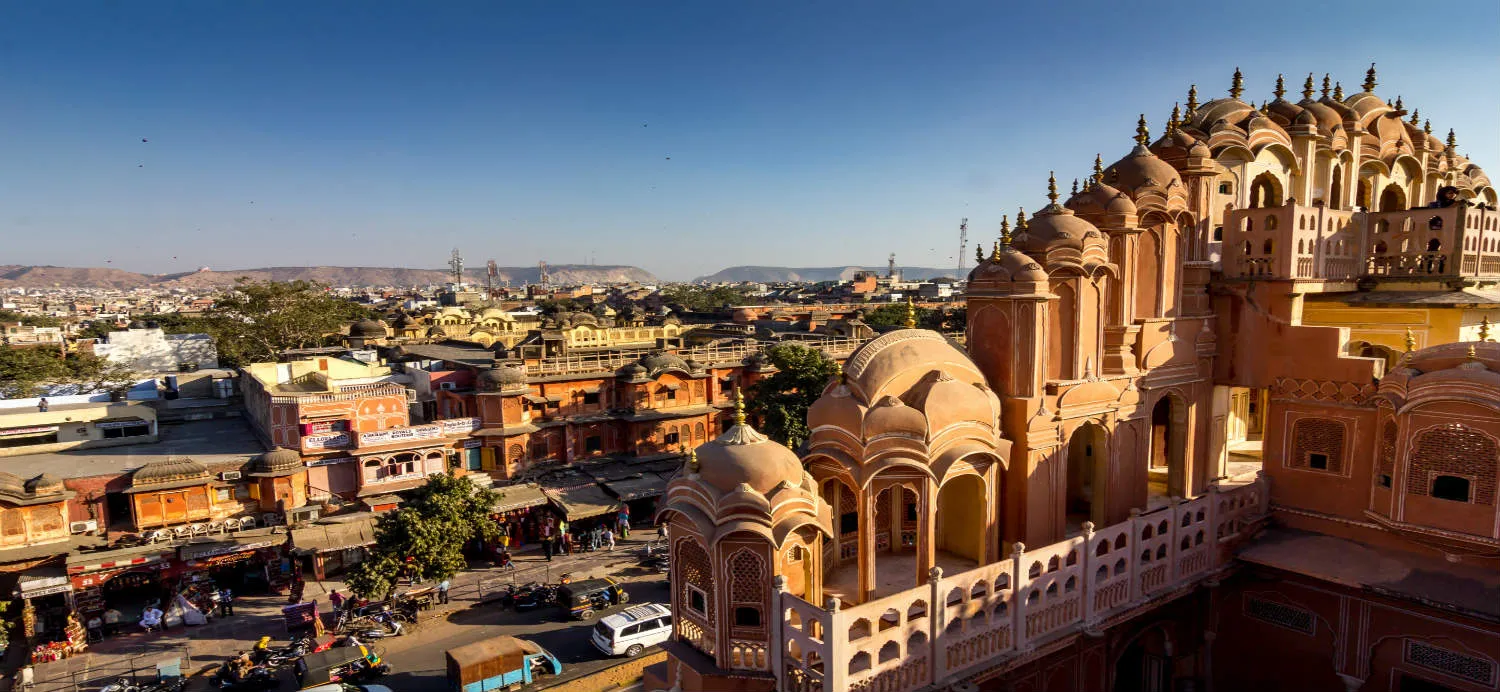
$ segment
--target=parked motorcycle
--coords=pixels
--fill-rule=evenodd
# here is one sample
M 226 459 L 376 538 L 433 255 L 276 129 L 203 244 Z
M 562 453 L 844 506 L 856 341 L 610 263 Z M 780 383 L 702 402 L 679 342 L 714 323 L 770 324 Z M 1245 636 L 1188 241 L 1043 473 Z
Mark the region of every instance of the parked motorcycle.
M 258 692 L 262 690 L 279 688 L 281 683 L 275 671 L 265 666 L 254 666 L 242 672 L 235 665 L 235 658 L 222 664 L 218 671 L 210 677 L 210 683 L 214 688 L 234 692 Z
M 549 605 L 555 602 L 555 590 L 552 586 L 535 582 L 530 582 L 516 589 L 514 597 L 514 606 L 517 611 L 528 610 Z
M 663 542 L 658 541 L 644 546 L 641 551 L 640 564 L 644 567 L 650 568 L 662 573 L 668 572 L 670 567 L 670 553 L 667 545 Z

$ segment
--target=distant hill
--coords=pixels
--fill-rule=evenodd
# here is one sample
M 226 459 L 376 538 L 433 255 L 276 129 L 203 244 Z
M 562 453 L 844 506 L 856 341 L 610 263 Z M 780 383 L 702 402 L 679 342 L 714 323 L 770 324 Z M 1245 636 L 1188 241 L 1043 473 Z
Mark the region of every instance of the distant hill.
M 0 287 L 52 288 L 108 288 L 125 289 L 149 287 L 201 289 L 230 286 L 241 276 L 256 280 L 312 280 L 335 286 L 363 287 L 399 286 L 424 286 L 444 283 L 451 280 L 451 273 L 441 270 L 380 267 L 338 267 L 334 266 L 257 268 L 233 270 L 208 270 L 186 273 L 158 275 L 144 274 L 115 269 L 12 265 L 0 265 Z M 642 282 L 653 283 L 659 281 L 654 275 L 638 267 L 610 265 L 549 265 L 550 281 L 560 284 Z M 498 267 L 496 282 L 518 285 L 539 282 L 539 269 L 534 267 Z M 481 267 L 465 271 L 466 280 L 483 284 L 485 269 Z
M 737 266 L 724 269 L 709 275 L 699 277 L 693 281 L 714 282 L 758 282 L 762 283 L 840 281 L 852 279 L 857 272 L 864 271 L 876 272 L 883 276 L 887 270 L 886 266 L 870 267 L 853 266 L 802 268 L 759 266 Z M 955 269 L 942 269 L 923 267 L 897 267 L 903 277 L 910 280 L 944 277 L 954 278 L 956 274 Z

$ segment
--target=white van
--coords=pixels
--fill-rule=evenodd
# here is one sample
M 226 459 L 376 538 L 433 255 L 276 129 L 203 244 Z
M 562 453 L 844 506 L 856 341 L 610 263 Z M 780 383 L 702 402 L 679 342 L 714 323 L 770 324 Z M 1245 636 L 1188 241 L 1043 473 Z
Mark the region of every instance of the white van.
M 591 640 L 595 646 L 607 655 L 623 655 L 633 657 L 640 654 L 645 649 L 667 640 L 672 630 L 672 619 L 670 609 L 663 604 L 641 604 L 603 618 L 594 625 Z

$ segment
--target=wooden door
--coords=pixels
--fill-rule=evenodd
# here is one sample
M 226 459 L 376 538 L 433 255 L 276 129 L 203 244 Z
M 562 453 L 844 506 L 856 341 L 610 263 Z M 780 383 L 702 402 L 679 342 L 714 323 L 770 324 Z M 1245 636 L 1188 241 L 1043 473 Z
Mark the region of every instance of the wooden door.
M 157 525 L 163 523 L 162 500 L 160 495 L 153 494 L 136 495 L 136 524 L 138 528 L 142 528 Z
M 188 514 L 186 493 L 182 492 L 161 494 L 163 521 L 170 523 L 186 521 Z

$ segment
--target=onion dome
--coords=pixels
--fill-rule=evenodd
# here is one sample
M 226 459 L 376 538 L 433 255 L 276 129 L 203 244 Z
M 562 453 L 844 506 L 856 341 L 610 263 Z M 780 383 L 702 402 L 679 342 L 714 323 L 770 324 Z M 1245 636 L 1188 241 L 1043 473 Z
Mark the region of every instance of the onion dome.
M 1296 123 L 1305 112 L 1303 107 L 1284 98 L 1286 92 L 1283 75 L 1278 74 L 1274 96 L 1274 100 L 1267 104 L 1266 110 L 1278 124 L 1284 126 Z
M 1048 276 L 1042 266 L 1029 256 L 1020 252 L 1008 244 L 997 244 L 994 253 L 971 271 L 968 280 L 971 290 L 983 287 L 987 284 L 1031 283 L 1044 283 L 1048 281 Z
M 527 384 L 527 376 L 522 369 L 512 366 L 495 366 L 481 373 L 477 378 L 477 388 L 487 392 L 504 391 L 524 388 Z
M 259 455 L 254 463 L 251 475 L 256 476 L 283 476 L 290 475 L 303 470 L 304 466 L 300 453 L 280 446 L 270 451 Z
M 793 451 L 754 430 L 746 421 L 742 394 L 736 388 L 734 424 L 727 432 L 695 449 L 699 479 L 723 493 L 734 492 L 744 485 L 764 496 L 783 483 L 791 487 L 801 487 L 805 476 L 801 461 Z
M 1019 232 L 1011 242 L 1017 249 L 1031 255 L 1041 255 L 1057 248 L 1070 248 L 1080 250 L 1087 244 L 1103 242 L 1103 236 L 1094 225 L 1076 216 L 1073 211 L 1057 204 L 1058 195 L 1056 189 L 1055 176 L 1049 176 L 1049 205 L 1038 211 L 1028 225 L 1023 226 L 1024 216 L 1018 223 Z
M 647 369 L 638 362 L 631 362 L 618 369 L 616 373 L 616 377 L 623 380 L 636 381 L 645 381 L 650 379 L 647 373 Z
M 1128 155 L 1105 169 L 1104 180 L 1119 189 L 1134 197 L 1136 192 L 1142 188 L 1153 187 L 1164 189 L 1181 185 L 1181 179 L 1176 169 L 1150 151 L 1145 144 L 1145 123 L 1143 114 L 1138 122 L 1137 144 Z
M 182 484 L 192 484 L 199 481 L 206 482 L 210 475 L 207 468 L 202 464 L 193 460 L 185 459 L 172 459 L 148 463 L 131 474 L 131 484 L 133 488 Z
M 383 338 L 387 336 L 387 326 L 383 321 L 368 319 L 355 322 L 351 327 L 349 333 L 349 337 L 360 338 Z
M 670 371 L 688 375 L 691 371 L 690 366 L 679 356 L 661 351 L 652 351 L 640 359 L 640 364 L 645 370 L 648 376 L 655 378 L 664 373 Z
M 1105 217 L 1115 217 L 1134 216 L 1137 211 L 1136 205 L 1128 196 L 1113 186 L 1103 182 L 1103 170 L 1100 158 L 1096 155 L 1094 176 L 1084 188 L 1067 201 L 1065 206 L 1081 217 L 1096 223 Z M 1177 130 L 1173 136 L 1183 137 L 1196 142 L 1191 136 Z M 1176 146 L 1175 140 L 1171 146 Z M 1190 153 L 1184 150 L 1182 154 Z

